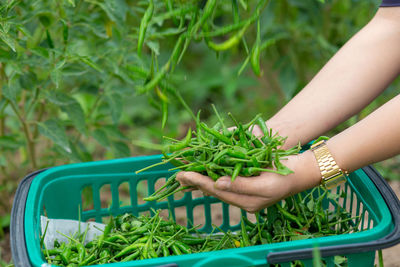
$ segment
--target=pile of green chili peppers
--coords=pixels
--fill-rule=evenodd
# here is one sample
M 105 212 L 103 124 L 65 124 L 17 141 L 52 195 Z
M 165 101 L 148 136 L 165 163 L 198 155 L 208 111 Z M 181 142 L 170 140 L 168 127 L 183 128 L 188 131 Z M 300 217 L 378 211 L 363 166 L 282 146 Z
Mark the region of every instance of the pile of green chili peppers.
M 208 235 L 200 234 L 196 229 L 197 227 L 188 228 L 180 225 L 171 220 L 166 220 L 161 217 L 159 210 L 152 216 L 146 215 L 142 215 L 138 217 L 128 214 L 120 215 L 111 219 L 105 227 L 103 234 L 99 236 L 94 240 L 87 243 L 85 242 L 87 230 L 83 233 L 71 237 L 67 236 L 69 243 L 60 243 L 56 240 L 54 244 L 54 249 L 46 249 L 42 243 L 42 251 L 48 263 L 63 266 L 79 266 L 131 261 L 136 260 L 170 256 L 217 250 L 221 249 L 237 247 L 239 243 L 238 237 L 229 232 L 224 235 Z
M 239 226 L 233 228 L 237 230 L 224 231 L 215 225 L 211 233 L 201 233 L 197 229 L 200 225 L 189 228 L 179 225 L 172 219 L 163 219 L 160 215 L 160 211 L 153 211 L 153 216 L 143 215 L 137 217 L 131 214 L 126 214 L 111 218 L 100 236 L 89 242 L 85 242 L 87 230 L 70 237 L 68 243 L 60 243 L 56 240 L 54 244 L 54 249 L 46 249 L 42 241 L 43 255 L 50 264 L 65 266 L 79 266 L 121 262 L 202 252 L 214 251 L 232 248 L 243 247 L 312 238 L 356 232 L 359 231 L 360 216 L 352 217 L 350 213 L 340 206 L 338 202 L 340 197 L 345 197 L 343 192 L 339 195 L 333 194 L 320 186 L 312 190 L 289 197 L 285 201 L 268 208 L 266 212 L 257 213 L 255 222 L 250 221 L 247 217 L 243 216 Z M 331 203 L 336 209 L 326 209 L 327 203 Z
M 282 164 L 281 160 L 288 156 L 297 154 L 300 150 L 300 146 L 296 146 L 288 150 L 280 149 L 286 139 L 276 134 L 272 134 L 272 130 L 267 129 L 265 122 L 259 114 L 247 124 L 242 124 L 237 122 L 233 115 L 229 113 L 231 119 L 236 127 L 235 129 L 228 129 L 225 125 L 223 120 L 213 105 L 213 107 L 219 121 L 215 126 L 209 127 L 199 119 L 200 115 L 199 112 L 196 119 L 197 127 L 196 131 L 188 130 L 186 137 L 182 140 L 172 140 L 171 144 L 165 146 L 163 150 L 163 161 L 147 167 L 136 172 L 137 173 L 161 164 L 171 163 L 177 167 L 171 170 L 177 169 L 185 171 L 194 171 L 210 177 L 215 180 L 223 176 L 231 176 L 233 182 L 237 176 L 256 176 L 263 172 L 272 172 L 284 175 L 291 173 L 292 171 Z M 180 187 L 179 183 L 176 179 L 176 173 L 174 173 L 163 186 L 150 196 L 143 199 L 147 201 L 161 200 L 189 187 Z M 256 136 L 251 132 L 257 125 L 261 130 L 264 136 Z

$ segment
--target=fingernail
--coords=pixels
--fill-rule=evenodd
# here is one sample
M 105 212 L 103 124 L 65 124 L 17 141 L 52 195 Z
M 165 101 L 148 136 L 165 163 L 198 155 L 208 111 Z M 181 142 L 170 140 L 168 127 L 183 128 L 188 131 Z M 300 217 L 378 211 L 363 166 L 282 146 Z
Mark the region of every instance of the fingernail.
M 230 185 L 230 182 L 228 181 L 222 180 L 224 181 L 217 181 L 215 185 L 216 185 L 216 188 L 221 190 L 225 190 L 229 189 Z

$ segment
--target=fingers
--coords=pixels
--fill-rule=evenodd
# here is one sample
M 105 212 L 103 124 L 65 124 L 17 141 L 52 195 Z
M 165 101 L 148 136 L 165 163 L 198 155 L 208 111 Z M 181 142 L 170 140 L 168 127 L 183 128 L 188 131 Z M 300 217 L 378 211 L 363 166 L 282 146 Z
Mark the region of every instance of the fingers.
M 186 192 L 184 193 L 188 192 L 192 192 L 198 190 L 197 188 L 193 187 L 190 188 L 182 190 L 182 192 Z
M 249 212 L 253 213 L 261 209 L 266 206 L 268 206 L 270 201 L 264 197 L 247 195 L 245 194 L 239 194 L 232 192 L 220 190 L 215 187 L 215 183 L 212 179 L 208 177 L 195 172 L 180 172 L 177 176 L 177 180 L 183 184 L 190 186 L 195 186 L 202 191 L 206 195 L 211 195 L 215 197 L 220 199 L 225 202 L 239 207 Z
M 273 177 L 256 176 L 258 177 L 237 177 L 233 183 L 229 177 L 222 177 L 217 180 L 215 184 L 216 188 L 219 190 L 232 192 L 242 194 L 264 197 L 266 196 L 266 190 L 269 188 L 267 183 L 269 179 L 273 179 Z M 269 175 L 272 176 L 274 175 Z
M 191 186 L 200 187 L 205 184 L 210 183 L 210 182 L 213 183 L 213 180 L 207 176 L 202 175 L 196 172 L 179 172 L 177 175 L 176 179 L 179 181 L 182 186 Z

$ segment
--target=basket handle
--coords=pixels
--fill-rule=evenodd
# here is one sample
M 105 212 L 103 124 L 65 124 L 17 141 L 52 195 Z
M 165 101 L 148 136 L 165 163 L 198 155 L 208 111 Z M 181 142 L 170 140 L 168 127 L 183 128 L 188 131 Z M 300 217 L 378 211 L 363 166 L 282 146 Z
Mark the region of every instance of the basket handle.
M 394 223 L 394 227 L 393 231 L 384 237 L 379 239 L 367 242 L 334 246 L 319 247 L 321 257 L 327 257 L 337 255 L 342 255 L 366 252 L 390 247 L 400 243 L 400 202 L 393 190 L 374 167 L 371 166 L 367 166 L 362 169 L 369 177 L 375 185 L 385 201 L 391 213 Z M 288 262 L 295 260 L 311 259 L 313 250 L 312 248 L 305 248 L 307 249 L 302 249 L 278 252 L 270 252 L 266 257 L 269 264 Z

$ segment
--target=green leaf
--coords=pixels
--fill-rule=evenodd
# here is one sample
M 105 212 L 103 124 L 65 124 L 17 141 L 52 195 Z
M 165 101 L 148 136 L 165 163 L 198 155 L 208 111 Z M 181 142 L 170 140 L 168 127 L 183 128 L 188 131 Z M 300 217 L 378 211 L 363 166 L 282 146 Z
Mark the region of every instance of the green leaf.
M 30 50 L 31 53 L 32 51 L 32 54 L 42 57 L 46 59 L 49 59 L 49 52 L 46 48 L 40 47 L 35 47 Z
M 159 42 L 153 41 L 149 41 L 147 42 L 146 43 L 146 44 L 155 54 L 157 57 L 160 53 L 160 46 Z
M 42 12 L 38 14 L 38 18 L 40 22 L 45 28 L 49 28 L 52 24 L 54 20 L 52 13 L 45 11 L 47 12 Z
M 75 99 L 62 92 L 58 91 L 49 91 L 45 93 L 46 99 L 50 102 L 58 106 L 66 106 L 72 104 L 76 101 Z
M 104 147 L 108 147 L 110 146 L 110 142 L 107 135 L 106 131 L 105 131 L 101 129 L 96 129 L 92 134 L 92 135 L 96 140 L 96 141 Z
M 67 0 L 69 4 L 73 7 L 75 7 L 75 0 Z
M 79 59 L 84 63 L 101 73 L 103 73 L 103 71 L 100 66 L 99 66 L 88 57 L 86 56 L 80 56 Z
M 86 128 L 85 117 L 84 112 L 80 104 L 74 98 L 74 102 L 68 105 L 64 106 L 61 107 L 62 111 L 63 111 L 68 114 L 69 119 L 70 119 L 73 124 L 77 129 L 77 130 L 83 134 L 86 134 Z
M 118 128 L 113 125 L 107 125 L 102 127 L 102 129 L 106 132 L 108 136 L 116 138 L 121 140 L 125 140 L 127 141 L 129 140 Z
M 71 153 L 71 148 L 70 148 L 68 140 L 64 127 L 60 125 L 58 121 L 55 119 L 49 119 L 43 123 L 39 122 L 37 123 L 38 125 L 39 132 L 43 135 L 48 138 L 65 150 L 66 152 Z
M 112 142 L 112 145 L 115 157 L 120 158 L 124 157 L 128 157 L 131 156 L 129 147 L 124 143 L 119 141 L 114 141 L 116 142 Z
M 16 52 L 16 41 L 9 35 L 7 31 L 4 30 L 4 26 L 2 27 L 0 27 L 0 39 L 5 43 L 15 52 Z
M 334 262 L 336 266 L 342 266 L 342 264 L 347 262 L 347 258 L 342 256 L 335 256 L 334 258 Z
M 73 124 L 77 129 L 77 130 L 83 134 L 87 134 L 86 133 L 85 114 L 81 106 L 77 100 L 72 97 L 65 94 L 61 92 L 52 91 L 46 94 L 48 100 L 52 103 L 60 107 L 62 111 L 66 113 Z
M 16 97 L 19 90 L 16 89 L 16 88 L 9 85 L 4 85 L 2 89 L 2 93 L 5 98 L 16 105 Z
M 125 20 L 127 11 L 129 8 L 126 3 L 125 0 L 106 0 L 104 4 L 102 3 L 96 2 L 97 5 L 100 6 L 107 15 L 109 19 L 117 23 L 122 24 Z
M 73 162 L 79 162 L 83 161 L 81 156 L 78 151 L 78 150 L 75 145 L 71 142 L 69 142 L 70 152 L 68 152 L 63 149 L 59 146 L 55 146 L 54 149 L 59 155 L 68 159 Z
M 24 143 L 17 140 L 17 136 L 10 136 L 5 135 L 7 136 L 0 136 L 0 148 L 5 149 L 15 149 L 19 148 L 19 147 L 24 145 Z
M 61 71 L 58 69 L 53 69 L 50 74 L 50 77 L 54 84 L 55 84 L 57 90 L 59 88 L 60 80 L 61 82 L 62 75 Z
M 123 106 L 123 99 L 121 95 L 116 93 L 111 93 L 113 94 L 109 94 L 106 98 L 109 105 L 110 110 L 112 119 L 114 124 L 117 124 L 122 114 Z

